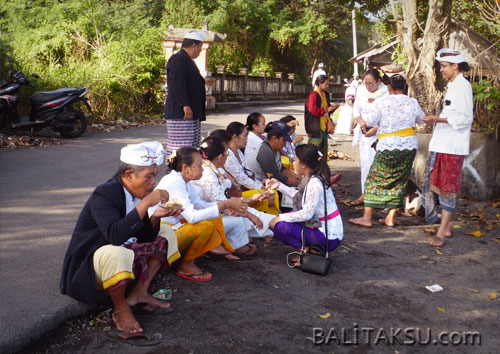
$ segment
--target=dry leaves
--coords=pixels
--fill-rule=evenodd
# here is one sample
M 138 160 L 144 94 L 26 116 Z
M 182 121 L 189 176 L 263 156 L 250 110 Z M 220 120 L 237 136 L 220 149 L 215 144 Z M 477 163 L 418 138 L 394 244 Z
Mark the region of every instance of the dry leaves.
M 442 312 L 446 312 L 446 309 L 443 308 L 438 306 L 439 307 L 436 307 L 438 311 Z
M 476 231 L 472 232 L 468 232 L 465 234 L 470 235 L 476 237 L 483 237 L 487 235 L 479 230 Z
M 328 153 L 328 160 L 338 159 L 354 162 L 355 160 L 348 156 L 344 153 L 340 151 L 334 150 L 329 150 Z
M 491 300 L 495 300 L 499 297 L 498 296 L 496 292 L 493 292 L 489 294 L 488 297 Z
M 319 314 L 318 316 L 321 318 L 325 319 L 331 317 L 331 313 L 328 312 L 324 314 Z
M 15 149 L 19 147 L 41 147 L 49 145 L 61 145 L 62 143 L 61 139 L 54 138 L 34 137 L 26 135 L 18 135 L 8 136 L 0 133 L 0 149 Z
M 498 199 L 491 200 L 489 203 L 492 207 L 496 208 L 500 208 L 500 198 L 496 198 Z

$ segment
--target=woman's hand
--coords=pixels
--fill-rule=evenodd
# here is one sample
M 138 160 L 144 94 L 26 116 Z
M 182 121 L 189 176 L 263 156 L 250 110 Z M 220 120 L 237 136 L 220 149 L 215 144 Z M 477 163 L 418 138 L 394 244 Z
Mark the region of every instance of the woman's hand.
M 273 178 L 266 180 L 265 185 L 266 189 L 270 190 L 274 190 L 278 188 L 280 188 L 279 187 L 281 183 L 277 179 Z
M 292 143 L 294 146 L 303 141 L 304 138 L 301 136 L 297 136 L 293 139 Z
M 361 117 L 357 117 L 356 120 L 360 127 L 362 132 L 364 133 L 362 134 L 365 134 L 367 130 L 366 127 L 366 123 Z
M 257 229 L 263 229 L 264 226 L 263 223 L 260 218 L 259 218 L 255 215 L 247 211 L 247 213 L 246 217 L 255 225 Z
M 370 137 L 376 134 L 378 130 L 378 127 L 373 127 L 369 129 L 364 135 L 366 137 Z
M 327 108 L 327 112 L 330 113 L 335 112 L 333 111 L 337 110 L 340 105 L 339 104 L 335 104 L 335 105 L 330 106 Z
M 439 118 L 440 117 L 434 116 L 425 116 L 427 117 L 423 117 L 422 120 L 425 124 L 433 126 L 438 122 Z
M 226 205 L 226 206 L 228 209 L 232 209 L 237 213 L 241 213 L 246 211 L 247 209 L 247 204 L 242 200 L 241 199 L 232 197 L 232 198 L 229 199 L 225 201 Z

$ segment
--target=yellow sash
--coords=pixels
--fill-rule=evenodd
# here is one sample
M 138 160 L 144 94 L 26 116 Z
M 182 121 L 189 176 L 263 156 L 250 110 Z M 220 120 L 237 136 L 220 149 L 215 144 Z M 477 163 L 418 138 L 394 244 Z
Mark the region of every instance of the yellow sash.
M 415 130 L 412 126 L 411 128 L 408 128 L 400 130 L 390 133 L 380 134 L 379 132 L 378 137 L 380 139 L 393 136 L 405 137 L 410 136 L 414 136 L 415 134 Z
M 325 114 L 321 117 L 320 118 L 320 128 L 322 131 L 326 131 L 327 127 L 327 123 L 329 118 L 327 111 L 328 105 L 325 93 L 323 92 L 318 88 L 316 91 L 320 96 L 321 100 L 321 107 L 325 109 Z

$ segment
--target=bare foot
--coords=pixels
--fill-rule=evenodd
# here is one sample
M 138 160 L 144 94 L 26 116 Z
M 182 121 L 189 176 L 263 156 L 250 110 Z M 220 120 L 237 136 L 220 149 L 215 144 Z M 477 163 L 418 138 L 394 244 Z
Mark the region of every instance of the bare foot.
M 435 236 L 436 237 L 432 237 L 428 238 L 429 242 L 430 245 L 436 247 L 440 247 L 444 245 L 445 243 L 445 242 L 444 238 Z
M 161 307 L 166 308 L 170 307 L 170 304 L 164 301 L 162 301 L 153 297 L 147 293 L 147 290 L 137 289 L 139 288 L 134 288 L 127 298 L 126 300 L 127 304 L 131 307 L 138 304 L 147 304 L 152 308 Z
M 362 218 L 355 218 L 357 219 L 352 218 L 348 220 L 348 221 L 353 224 L 360 227 L 368 228 L 372 227 L 372 222 L 369 220 Z
M 386 219 L 380 219 L 378 220 L 379 224 L 389 227 L 394 227 L 394 223 L 388 223 Z
M 291 263 L 292 261 L 293 267 L 299 267 L 301 266 L 300 257 L 301 256 L 296 256 L 298 257 L 294 257 L 290 259 Z
M 240 258 L 227 251 L 220 245 L 210 251 L 208 252 L 214 255 L 221 256 L 229 260 L 240 260 Z
M 137 322 L 132 313 L 130 307 L 126 306 L 121 309 L 114 309 L 112 316 L 114 322 L 117 329 L 124 332 L 129 333 L 142 333 L 143 330 L 138 322 Z
M 425 228 L 424 231 L 425 232 L 429 234 L 429 235 L 433 235 L 437 233 L 438 229 L 439 228 Z M 451 238 L 449 237 L 453 237 L 452 236 L 450 231 L 446 231 L 448 232 L 445 232 L 444 237 Z

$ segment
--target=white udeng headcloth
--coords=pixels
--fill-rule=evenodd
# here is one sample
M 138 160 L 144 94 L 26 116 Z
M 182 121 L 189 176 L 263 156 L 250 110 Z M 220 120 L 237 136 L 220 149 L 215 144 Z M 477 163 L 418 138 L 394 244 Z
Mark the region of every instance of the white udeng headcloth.
M 121 149 L 120 160 L 125 163 L 132 165 L 139 166 L 150 166 L 154 164 L 161 165 L 164 160 L 165 151 L 161 143 L 157 141 L 151 141 L 149 142 L 145 142 L 138 144 L 132 144 L 128 145 Z
M 457 64 L 467 61 L 464 55 L 460 52 L 459 51 L 448 48 L 441 48 L 436 54 L 436 60 L 440 62 L 458 63 Z M 450 54 L 448 55 L 445 54 Z

